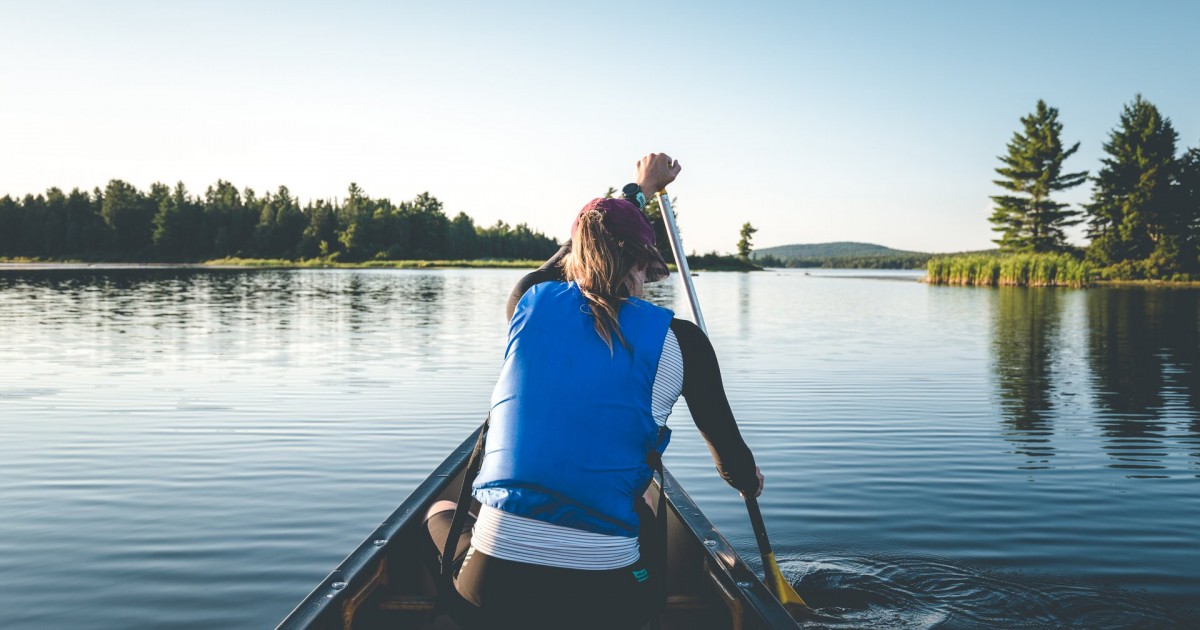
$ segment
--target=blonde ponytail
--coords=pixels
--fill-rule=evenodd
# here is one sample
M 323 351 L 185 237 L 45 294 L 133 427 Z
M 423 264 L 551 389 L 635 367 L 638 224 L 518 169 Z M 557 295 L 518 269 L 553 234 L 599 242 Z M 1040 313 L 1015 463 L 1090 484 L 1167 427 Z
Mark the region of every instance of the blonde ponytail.
M 571 250 L 562 263 L 566 279 L 576 282 L 589 306 L 597 333 L 612 352 L 614 335 L 623 348 L 630 348 L 620 329 L 618 314 L 625 299 L 629 295 L 627 281 L 631 272 L 637 264 L 637 260 L 624 249 L 623 244 L 614 238 L 603 225 L 603 216 L 599 211 L 589 210 L 580 215 L 572 240 Z

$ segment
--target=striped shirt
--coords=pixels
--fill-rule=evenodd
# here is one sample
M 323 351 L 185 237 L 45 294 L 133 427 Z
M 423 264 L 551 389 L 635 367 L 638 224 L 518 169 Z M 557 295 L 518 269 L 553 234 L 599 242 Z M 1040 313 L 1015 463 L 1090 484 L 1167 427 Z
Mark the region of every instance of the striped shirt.
M 570 569 L 605 570 L 628 566 L 639 559 L 638 538 L 601 534 L 560 526 L 512 514 L 483 505 L 474 528 L 472 546 L 489 556 L 511 561 Z M 684 369 L 682 355 L 675 332 L 668 328 L 657 368 L 652 390 L 652 414 L 660 427 L 665 425 L 675 403 L 682 393 Z

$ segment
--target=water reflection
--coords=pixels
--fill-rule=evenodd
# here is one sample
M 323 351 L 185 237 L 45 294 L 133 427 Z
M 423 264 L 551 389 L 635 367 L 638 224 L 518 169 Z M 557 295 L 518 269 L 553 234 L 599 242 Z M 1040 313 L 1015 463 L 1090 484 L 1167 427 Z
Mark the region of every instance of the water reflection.
M 1025 468 L 1046 468 L 1055 451 L 1052 443 L 1054 410 L 1051 392 L 1056 376 L 1053 372 L 1054 354 L 1062 342 L 1059 335 L 1062 304 L 1059 291 L 1013 287 L 998 289 L 993 323 L 992 362 L 1000 408 L 1007 430 L 1007 438 L 1013 442 L 1017 452 L 1028 458 Z
M 1199 314 L 1197 292 L 1157 289 L 1127 288 L 1093 291 L 1088 293 L 1087 308 L 1089 324 L 1088 351 L 1094 383 L 1095 399 L 1101 410 L 1097 422 L 1107 440 L 1104 447 L 1113 460 L 1111 467 L 1140 472 L 1130 476 L 1158 476 L 1146 472 L 1164 470 L 1168 454 L 1190 435 L 1194 439 L 1200 416 L 1200 383 L 1195 376 L 1200 359 L 1200 337 L 1197 333 Z
M 739 274 L 738 283 L 738 331 L 741 338 L 746 339 L 751 335 L 752 309 L 751 295 L 752 291 L 751 279 L 749 273 L 744 272 Z
M 409 301 L 417 310 L 416 324 L 420 326 L 430 326 L 443 321 L 454 314 L 443 313 L 441 304 L 445 287 L 444 277 L 440 275 L 422 275 L 417 277 L 415 282 L 406 286 L 406 290 L 401 294 L 401 298 Z
M 1057 420 L 1085 415 L 1102 437 L 1099 446 L 1110 459 L 1106 467 L 1128 471 L 1128 478 L 1168 477 L 1173 455 L 1186 451 L 1194 469 L 1200 460 L 1200 380 L 1196 376 L 1200 363 L 1200 294 L 1195 291 L 1124 287 L 1095 289 L 1084 293 L 1046 289 L 999 289 L 995 294 L 992 323 L 991 354 L 994 391 L 1006 433 L 1018 453 L 1027 457 L 1025 468 L 1047 468 L 1056 452 L 1055 442 L 1070 438 L 1055 435 Z M 1077 373 L 1085 370 L 1090 382 L 1090 409 L 1075 407 L 1089 401 L 1075 401 L 1069 386 Z M 1072 364 L 1071 357 L 1082 356 L 1081 365 Z
M 235 353 L 263 334 L 295 332 L 317 322 L 330 334 L 342 334 L 351 351 L 382 325 L 400 320 L 406 328 L 453 324 L 444 309 L 445 277 L 436 273 L 404 273 L 293 271 L 161 269 L 132 268 L 95 270 L 43 270 L 0 274 L 0 303 L 7 301 L 9 315 L 50 329 L 66 325 L 85 326 L 93 330 L 93 345 L 107 350 L 123 344 L 127 348 L 112 355 L 119 358 L 139 350 L 154 353 L 173 352 L 181 355 L 201 343 L 206 351 L 218 355 Z M 137 340 L 124 340 L 121 336 L 132 330 L 142 331 Z M 414 334 L 415 341 L 428 344 L 435 336 Z M 275 350 L 286 353 L 286 345 Z

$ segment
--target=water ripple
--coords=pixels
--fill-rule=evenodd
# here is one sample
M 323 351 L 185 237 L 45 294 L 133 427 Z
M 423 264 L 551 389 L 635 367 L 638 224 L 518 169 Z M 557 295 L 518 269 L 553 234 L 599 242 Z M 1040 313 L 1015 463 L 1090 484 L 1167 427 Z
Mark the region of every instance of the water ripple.
M 1068 581 L 1033 578 L 1026 575 L 1007 576 L 974 569 L 943 561 L 888 558 L 828 556 L 808 559 L 780 560 L 780 568 L 819 616 L 816 621 L 804 624 L 806 628 L 964 629 L 1085 627 L 1093 630 L 1136 628 L 1193 628 L 1200 618 L 1169 610 L 1147 598 L 1129 592 L 1098 588 Z

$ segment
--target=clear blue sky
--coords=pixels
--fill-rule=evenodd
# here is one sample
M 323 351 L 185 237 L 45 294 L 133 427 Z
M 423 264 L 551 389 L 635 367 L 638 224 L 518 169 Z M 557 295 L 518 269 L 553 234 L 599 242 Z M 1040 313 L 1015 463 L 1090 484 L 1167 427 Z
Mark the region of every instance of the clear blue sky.
M 681 160 L 685 172 L 673 187 L 688 250 L 732 250 L 743 221 L 759 227 L 758 246 L 854 239 L 927 252 L 990 247 L 989 203 L 997 155 L 1039 98 L 1060 109 L 1067 142 L 1083 142 L 1068 168 L 1096 170 L 1106 132 L 1116 124 L 1121 107 L 1140 92 L 1173 120 L 1184 146 L 1200 146 L 1200 2 L 926 2 L 730 2 L 423 2 L 419 3 L 195 2 L 3 2 L 0 6 L 0 194 L 39 192 L 51 186 L 91 188 L 118 177 L 139 186 L 181 180 L 197 193 L 220 177 L 261 191 L 285 184 L 302 199 L 341 197 L 352 180 L 372 195 L 405 200 L 426 189 L 443 200 L 449 213 L 465 211 L 482 223 L 523 222 L 564 239 L 574 212 L 589 198 L 631 179 L 634 160 L 647 151 L 666 151 Z M 1086 200 L 1086 186 L 1065 199 Z

